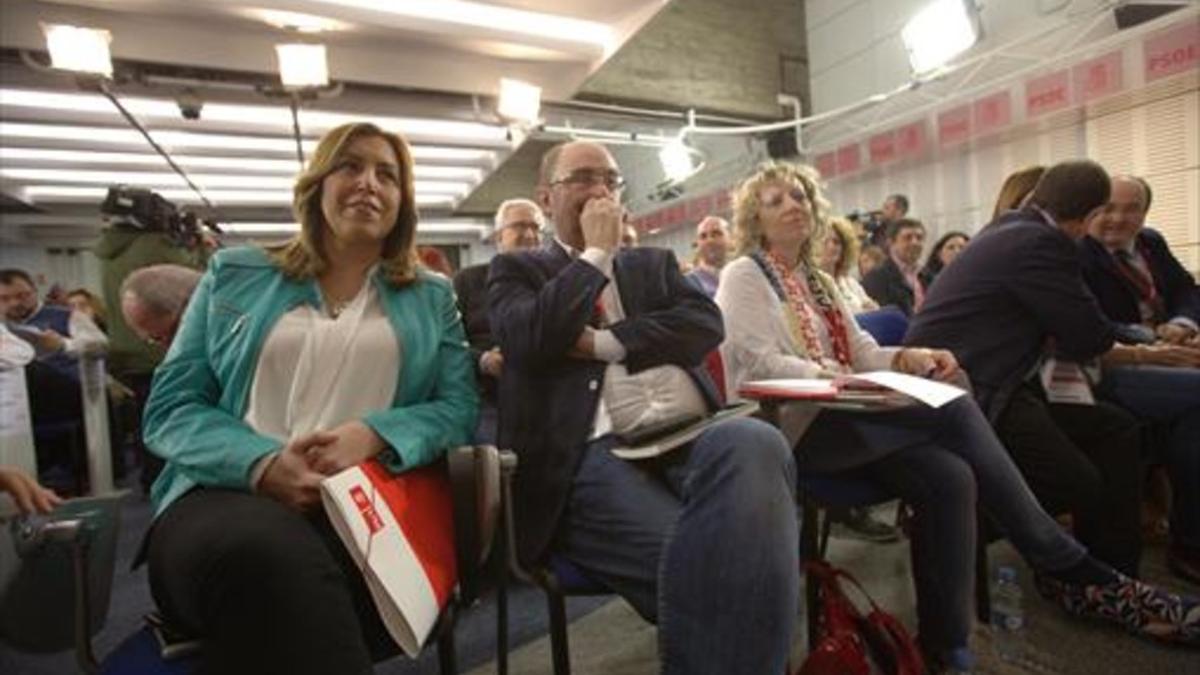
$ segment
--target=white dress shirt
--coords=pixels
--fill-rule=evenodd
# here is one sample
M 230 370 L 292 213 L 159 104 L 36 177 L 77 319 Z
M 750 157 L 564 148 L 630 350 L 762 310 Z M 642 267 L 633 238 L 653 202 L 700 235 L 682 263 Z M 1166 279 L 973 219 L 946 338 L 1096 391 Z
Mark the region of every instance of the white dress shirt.
M 595 416 L 591 438 L 595 439 L 609 432 L 624 433 L 656 423 L 695 414 L 704 415 L 708 413 L 708 407 L 696 384 L 685 370 L 675 365 L 658 366 L 631 375 L 622 363 L 626 355 L 624 347 L 611 331 L 602 329 L 593 334 L 593 350 L 597 359 L 607 362 L 602 393 Z M 602 272 L 609 281 L 601 291 L 600 299 L 608 325 L 625 319 L 617 282 L 613 274 L 613 253 L 590 247 L 578 257 Z M 572 256 L 573 249 L 560 240 L 556 240 Z

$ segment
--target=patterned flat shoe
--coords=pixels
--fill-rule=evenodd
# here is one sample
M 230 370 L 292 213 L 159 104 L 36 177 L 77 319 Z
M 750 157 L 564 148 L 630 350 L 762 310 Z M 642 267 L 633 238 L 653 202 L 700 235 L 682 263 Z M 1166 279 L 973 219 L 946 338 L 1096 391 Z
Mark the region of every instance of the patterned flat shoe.
M 1044 597 L 1058 604 L 1070 613 L 1079 616 L 1101 619 L 1121 625 L 1129 632 L 1165 642 L 1200 646 L 1200 599 L 1167 592 L 1121 574 L 1118 581 L 1102 585 L 1085 585 L 1069 584 L 1039 573 L 1035 578 L 1038 591 Z

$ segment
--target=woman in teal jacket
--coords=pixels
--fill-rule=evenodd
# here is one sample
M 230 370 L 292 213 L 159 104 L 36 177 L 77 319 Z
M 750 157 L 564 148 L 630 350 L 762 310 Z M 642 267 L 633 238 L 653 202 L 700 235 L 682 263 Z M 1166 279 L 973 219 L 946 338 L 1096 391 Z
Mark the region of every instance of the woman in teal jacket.
M 156 519 L 147 540 L 153 598 L 170 621 L 205 639 L 205 669 L 222 673 L 368 673 L 373 662 L 398 651 L 377 616 L 359 572 L 333 532 L 321 508 L 318 485 L 323 478 L 375 456 L 395 473 L 428 464 L 450 447 L 468 442 L 478 409 L 472 367 L 449 281 L 419 268 L 415 253 L 416 210 L 411 152 L 403 139 L 369 124 L 349 124 L 325 135 L 296 185 L 293 208 L 302 231 L 289 243 L 271 250 L 241 248 L 218 253 L 198 287 L 165 360 L 156 373 L 144 423 L 146 445 L 167 462 L 152 491 Z

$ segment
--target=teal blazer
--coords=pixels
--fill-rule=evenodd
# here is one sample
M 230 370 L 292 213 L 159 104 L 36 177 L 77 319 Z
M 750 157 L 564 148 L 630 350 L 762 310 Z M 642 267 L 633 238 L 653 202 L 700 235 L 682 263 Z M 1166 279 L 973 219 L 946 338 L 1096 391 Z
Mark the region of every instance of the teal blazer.
M 259 458 L 283 447 L 279 441 L 256 433 L 243 421 L 259 353 L 270 330 L 283 314 L 302 304 L 321 305 L 316 280 L 298 281 L 287 279 L 261 248 L 234 248 L 217 253 L 192 298 L 164 362 L 157 368 L 143 418 L 143 434 L 146 446 L 167 463 L 151 490 L 156 518 L 172 502 L 196 486 L 248 489 L 251 468 Z M 391 409 L 371 413 L 363 419 L 389 446 L 377 457 L 395 473 L 435 461 L 449 448 L 469 442 L 476 423 L 478 401 L 473 368 L 450 281 L 422 270 L 415 282 L 403 288 L 390 286 L 379 271 L 372 277 L 384 309 L 397 336 L 402 357 L 402 369 Z

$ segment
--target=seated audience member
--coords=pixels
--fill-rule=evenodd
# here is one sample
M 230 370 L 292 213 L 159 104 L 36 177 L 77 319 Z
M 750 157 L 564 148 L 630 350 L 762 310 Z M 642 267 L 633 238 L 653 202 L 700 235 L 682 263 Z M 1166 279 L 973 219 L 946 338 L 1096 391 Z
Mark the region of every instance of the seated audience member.
M 921 307 L 924 300 L 924 288 L 919 278 L 919 262 L 924 247 L 925 227 L 920 221 L 905 218 L 889 224 L 887 248 L 888 255 L 882 263 L 863 278 L 862 285 L 870 296 L 880 306 L 895 306 L 909 316 Z
M 31 419 L 35 427 L 80 422 L 83 418 L 79 364 L 79 357 L 83 352 L 107 347 L 107 338 L 89 317 L 68 307 L 40 303 L 32 277 L 22 269 L 0 269 L 0 304 L 12 333 L 29 342 L 36 349 L 36 358 L 25 367 Z M 76 448 L 65 445 L 39 444 L 38 453 L 39 473 L 54 466 L 70 462 Z
M 1087 216 L 1108 201 L 1109 179 L 1103 168 L 1093 162 L 1077 161 L 1053 165 L 1042 177 L 1023 210 L 1004 211 L 1000 219 L 984 227 L 951 267 L 945 269 L 909 328 L 905 343 L 941 347 L 953 352 L 971 379 L 975 396 L 1035 494 L 1048 511 L 1073 513 L 1074 531 L 1092 554 L 1130 576 L 1137 576 L 1141 554 L 1139 429 L 1136 420 L 1120 408 L 1100 401 L 1093 405 L 1071 403 L 1046 393 L 1041 373 L 1049 357 L 1080 363 L 1101 356 L 1113 346 L 1114 329 L 1083 284 L 1076 241 L 1083 233 Z
M 66 295 L 68 306 L 74 311 L 80 312 L 88 317 L 102 332 L 107 333 L 106 312 L 102 299 L 84 288 L 77 288 Z
M 1125 176 L 1112 177 L 1110 202 L 1089 221 L 1089 234 L 1079 242 L 1084 279 L 1107 317 L 1127 330 L 1139 329 L 1150 344 L 1116 345 L 1105 360 L 1097 393 L 1160 428 L 1153 437 L 1166 441 L 1151 454 L 1166 465 L 1174 498 L 1170 515 L 1169 567 L 1180 576 L 1200 584 L 1200 343 L 1196 338 L 1200 312 L 1200 288 L 1171 252 L 1161 234 L 1144 226 L 1151 195 L 1138 180 Z
M 191 297 L 201 278 L 201 274 L 192 268 L 171 264 L 160 264 L 140 269 L 130 274 L 122 284 L 120 295 L 122 313 L 127 324 L 136 335 L 147 342 L 165 349 L 169 348 L 178 329 L 180 321 Z
M 543 158 L 536 195 L 556 233 L 543 249 L 499 255 L 493 261 L 488 285 L 491 323 L 506 359 L 500 382 L 500 445 L 517 451 L 521 467 L 514 484 L 518 556 L 527 564 L 560 555 L 627 599 L 640 615 L 659 624 L 660 671 L 669 675 L 758 675 L 785 671 L 799 602 L 798 538 L 792 456 L 780 432 L 761 421 L 745 417 L 712 425 L 693 441 L 650 463 L 621 460 L 610 452 L 622 435 L 662 421 L 714 411 L 719 397 L 702 361 L 722 340 L 721 315 L 710 299 L 682 276 L 671 252 L 655 248 L 620 248 L 623 177 L 606 148 L 586 141 L 556 145 Z
M 1015 171 L 1007 176 L 999 191 L 994 208 L 991 222 L 996 222 L 1004 213 L 1024 208 L 1027 197 L 1032 193 L 1038 182 L 1047 169 L 1043 166 L 1035 165 Z
M 479 443 L 491 444 L 495 442 L 496 424 L 496 383 L 505 362 L 493 336 L 488 317 L 487 292 L 488 262 L 463 268 L 453 279 L 459 310 L 462 316 L 482 396 L 482 402 L 475 440 Z M 545 223 L 540 207 L 529 199 L 509 199 L 500 204 L 496 212 L 493 238 L 498 254 L 539 247 L 540 233 Z
M 39 513 L 46 514 L 64 501 L 56 493 L 39 485 L 37 481 L 19 469 L 12 467 L 0 466 L 0 493 L 9 493 L 19 512 L 23 514 Z
M 819 268 L 834 279 L 838 293 L 850 311 L 855 314 L 876 309 L 878 305 L 866 292 L 853 273 L 853 267 L 859 256 L 859 244 L 851 225 L 846 219 L 838 217 L 829 217 L 828 222 L 828 232 L 824 239 L 819 258 Z
M 80 352 L 87 348 L 96 347 L 104 348 L 107 344 L 107 337 L 88 316 L 67 306 L 39 303 L 36 287 L 31 276 L 21 269 L 0 269 L 0 305 L 4 310 L 6 320 L 15 327 L 31 329 L 22 333 L 32 339 L 39 355 L 38 360 L 77 379 L 76 360 Z
M 217 252 L 188 306 L 171 349 L 155 376 L 143 429 L 148 447 L 167 461 L 151 492 L 155 518 L 146 543 L 151 590 L 158 607 L 171 623 L 204 639 L 203 671 L 217 673 L 370 673 L 373 662 L 398 651 L 379 618 L 357 565 L 349 556 L 323 513 L 319 491 L 320 480 L 374 456 L 395 473 L 433 462 L 448 447 L 470 441 L 477 405 L 470 361 L 449 281 L 418 266 L 414 241 L 417 221 L 412 158 L 406 141 L 367 123 L 341 125 L 325 134 L 296 183 L 293 208 L 301 229 L 292 241 L 273 249 L 239 248 Z
M 799 470 L 817 473 L 851 473 L 884 485 L 916 509 L 912 535 L 921 646 L 935 667 L 969 668 L 968 641 L 971 630 L 977 497 L 983 510 L 994 518 L 1035 571 L 1041 591 L 1073 613 L 1112 620 L 1150 637 L 1200 643 L 1200 604 L 1152 588 L 1118 573 L 1095 559 L 1040 508 L 975 402 L 966 395 L 939 408 L 919 405 L 869 414 L 826 409 L 795 423 L 795 431 L 803 432 L 795 450 Z M 735 228 L 740 256 L 725 267 L 717 297 L 728 335 L 722 346 L 730 392 L 755 379 L 827 377 L 860 371 L 886 369 L 943 380 L 955 379 L 959 366 L 950 351 L 917 347 L 882 348 L 860 328 L 838 295 L 832 278 L 815 267 L 815 243 L 824 235 L 826 206 L 811 168 L 769 163 L 743 182 L 735 194 Z
M 927 289 L 933 282 L 939 273 L 956 258 L 966 246 L 970 239 L 968 235 L 962 232 L 952 231 L 939 238 L 932 249 L 926 263 L 919 273 L 919 277 L 923 287 Z
M 711 298 L 715 296 L 721 270 L 725 264 L 728 254 L 728 224 L 725 219 L 715 216 L 707 216 L 697 224 L 694 244 L 696 251 L 695 267 L 685 275 L 691 281 L 697 285 Z
M 886 253 L 882 248 L 872 245 L 864 245 L 861 249 L 857 262 L 859 279 L 865 278 L 872 271 L 881 265 L 887 257 Z

